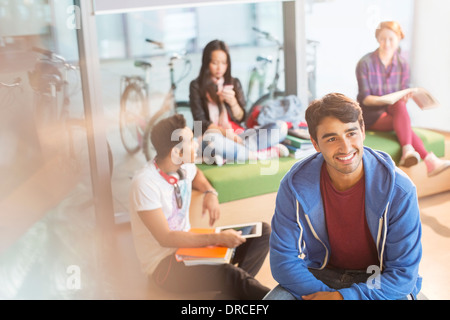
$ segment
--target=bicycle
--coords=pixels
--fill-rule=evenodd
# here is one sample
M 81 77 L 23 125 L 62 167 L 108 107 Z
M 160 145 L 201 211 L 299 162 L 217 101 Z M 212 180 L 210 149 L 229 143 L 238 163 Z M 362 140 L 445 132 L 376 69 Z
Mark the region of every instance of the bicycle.
M 285 97 L 285 92 L 278 89 L 278 82 L 280 74 L 280 56 L 284 46 L 274 37 L 270 33 L 254 28 L 252 28 L 264 38 L 276 44 L 278 49 L 277 54 L 274 78 L 268 88 L 268 92 L 264 94 L 264 87 L 266 80 L 267 69 L 269 64 L 273 62 L 273 58 L 270 56 L 257 56 L 256 60 L 256 64 L 251 71 L 247 93 L 247 106 L 250 105 L 246 122 L 250 126 L 255 125 L 255 116 L 258 112 L 258 108 L 264 105 L 266 101 Z M 316 98 L 316 65 L 318 41 L 307 39 L 306 54 L 306 69 L 308 85 L 308 103 Z M 253 89 L 258 84 L 259 91 L 259 98 L 252 104 L 250 99 Z
M 274 77 L 268 87 L 268 92 L 264 94 L 264 86 L 266 81 L 266 77 L 268 64 L 273 63 L 273 58 L 270 56 L 265 57 L 261 56 L 256 57 L 257 64 L 251 71 L 247 93 L 247 101 L 250 106 L 248 114 L 250 115 L 256 106 L 262 106 L 267 100 L 271 100 L 285 96 L 285 92 L 278 88 L 278 83 L 280 76 L 280 58 L 284 48 L 282 43 L 268 32 L 263 31 L 253 27 L 252 29 L 259 34 L 265 39 L 275 44 L 277 48 L 277 52 Z M 259 85 L 259 97 L 254 103 L 250 102 L 250 99 L 253 89 L 258 81 Z
M 35 116 L 41 148 L 45 159 L 57 158 L 59 166 L 80 178 L 80 181 L 87 184 L 90 180 L 89 165 L 89 155 L 87 147 L 87 128 L 85 120 L 82 116 L 76 117 L 71 115 L 70 100 L 69 83 L 69 73 L 73 71 L 78 81 L 78 72 L 79 67 L 68 62 L 62 57 L 49 50 L 33 47 L 32 50 L 40 55 L 37 59 L 33 70 L 28 72 L 29 83 L 35 94 Z M 107 141 L 108 157 L 111 175 L 113 170 L 113 158 L 110 146 Z M 74 86 L 74 92 L 78 91 L 80 87 Z
M 165 95 L 162 106 L 156 112 L 153 116 L 150 115 L 150 70 L 152 66 L 150 62 L 139 60 L 135 61 L 134 65 L 144 71 L 145 77 L 137 75 L 131 76 L 124 76 L 121 78 L 120 119 L 120 133 L 122 142 L 126 150 L 130 154 L 135 154 L 142 148 L 147 161 L 155 157 L 155 151 L 151 143 L 151 130 L 156 123 L 161 119 L 175 113 L 183 114 L 187 121 L 187 125 L 193 128 L 193 120 L 188 101 L 175 101 L 175 92 L 178 84 L 189 74 L 191 67 L 191 63 L 185 54 L 174 53 L 169 60 L 170 86 L 169 90 Z M 180 60 L 184 62 L 184 67 L 183 71 L 179 77 L 175 80 L 174 65 L 176 60 Z M 153 44 L 162 49 L 164 48 L 164 44 L 147 38 L 146 42 Z

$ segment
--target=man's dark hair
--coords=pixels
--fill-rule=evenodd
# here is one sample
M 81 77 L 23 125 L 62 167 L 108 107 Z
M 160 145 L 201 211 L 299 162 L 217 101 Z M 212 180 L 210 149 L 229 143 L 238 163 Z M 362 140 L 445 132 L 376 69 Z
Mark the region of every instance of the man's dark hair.
M 362 130 L 364 130 L 364 125 L 362 113 L 360 106 L 358 102 L 340 93 L 331 93 L 326 95 L 322 99 L 317 99 L 311 102 L 306 111 L 305 116 L 311 138 L 317 142 L 317 127 L 325 117 L 334 117 L 344 123 L 354 122 L 358 121 Z
M 157 155 L 161 158 L 163 158 L 170 154 L 172 148 L 179 144 L 182 140 L 182 136 L 176 135 L 177 139 L 172 141 L 172 133 L 178 129 L 182 129 L 186 127 L 186 121 L 182 114 L 177 114 L 170 117 L 160 120 L 153 128 L 151 132 L 151 141 L 156 151 Z

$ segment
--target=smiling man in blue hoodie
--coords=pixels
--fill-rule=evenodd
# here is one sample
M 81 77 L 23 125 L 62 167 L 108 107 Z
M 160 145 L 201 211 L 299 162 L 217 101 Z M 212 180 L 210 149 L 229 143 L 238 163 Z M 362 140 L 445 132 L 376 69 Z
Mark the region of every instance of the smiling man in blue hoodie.
M 281 182 L 277 197 L 275 213 L 272 222 L 272 233 L 270 243 L 270 259 L 272 274 L 280 285 L 265 298 L 286 299 L 293 298 L 306 300 L 321 299 L 389 299 L 393 300 L 415 298 L 421 287 L 421 278 L 418 273 L 422 253 L 421 240 L 421 226 L 416 188 L 407 176 L 397 168 L 388 154 L 363 146 L 365 135 L 364 125 L 360 107 L 357 102 L 341 94 L 332 93 L 311 103 L 306 112 L 306 118 L 311 138 L 317 153 L 295 164 Z

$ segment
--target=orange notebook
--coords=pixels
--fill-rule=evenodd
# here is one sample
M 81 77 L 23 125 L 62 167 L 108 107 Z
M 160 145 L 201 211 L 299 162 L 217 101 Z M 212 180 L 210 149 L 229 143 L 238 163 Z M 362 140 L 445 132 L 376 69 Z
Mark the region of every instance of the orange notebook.
M 226 247 L 214 246 L 207 246 L 209 247 L 191 248 L 179 248 L 176 252 L 176 257 L 177 261 L 183 261 L 187 265 L 212 264 L 220 264 L 229 263 L 233 254 L 234 250 Z M 190 230 L 190 232 L 203 233 L 214 233 L 216 229 L 206 229 L 194 228 Z

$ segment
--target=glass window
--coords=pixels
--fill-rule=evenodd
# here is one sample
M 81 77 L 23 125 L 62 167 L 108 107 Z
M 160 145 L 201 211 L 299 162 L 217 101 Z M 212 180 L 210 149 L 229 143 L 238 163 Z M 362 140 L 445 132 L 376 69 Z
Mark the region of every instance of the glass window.
M 356 64 L 362 56 L 376 49 L 378 45 L 374 36 L 376 28 L 379 22 L 385 20 L 398 20 L 405 32 L 409 36 L 401 42 L 402 52 L 406 57 L 410 55 L 414 2 L 410 0 L 389 1 L 385 0 L 341 0 L 327 1 L 309 0 L 306 8 L 305 29 L 307 39 L 315 42 L 310 42 L 308 55 L 309 79 L 313 79 L 318 97 L 331 92 L 341 92 L 352 98 L 356 98 L 358 88 L 355 73 Z
M 86 286 L 98 286 L 101 282 L 89 281 L 95 272 L 95 240 L 95 220 L 82 90 L 78 58 L 78 45 L 76 33 L 78 8 L 74 7 L 72 1 L 19 0 L 15 1 L 0 1 L 0 127 L 0 209 L 1 214 L 0 253 L 0 297 L 7 299 L 71 299 L 96 290 L 84 291 L 77 290 L 81 284 L 76 278 L 82 270 Z M 69 281 L 71 274 L 74 281 Z
M 0 212 L 2 216 L 0 239 L 0 296 L 9 299 L 72 299 L 107 298 L 114 293 L 97 276 L 103 272 L 97 262 L 100 256 L 92 188 L 83 89 L 80 70 L 78 34 L 80 9 L 72 0 L 31 0 L 0 1 L 0 151 L 0 175 Z M 113 160 L 112 183 L 115 217 L 119 220 L 127 218 L 129 186 L 133 173 L 146 162 L 142 151 L 133 154 L 127 153 L 120 132 L 120 98 L 124 89 L 123 76 L 144 76 L 144 71 L 133 64 L 137 60 L 150 62 L 148 104 L 152 115 L 160 109 L 171 85 L 169 61 L 172 54 L 187 55 L 190 65 L 181 60 L 175 61 L 173 73 L 175 79 L 184 78 L 177 84 L 176 99 L 186 101 L 189 97 L 189 84 L 199 73 L 202 50 L 206 43 L 218 37 L 229 44 L 233 63 L 233 76 L 240 79 L 246 92 L 258 56 L 275 57 L 279 51 L 274 42 L 264 40 L 253 28 L 263 30 L 282 40 L 282 3 L 276 2 L 251 3 L 144 11 L 96 16 L 98 51 L 100 60 L 101 90 L 110 156 Z M 266 65 L 267 75 L 262 81 L 262 91 L 255 94 L 250 101 L 265 93 L 274 76 L 275 61 Z M 282 54 L 281 55 L 279 90 L 284 90 Z M 163 48 L 145 42 L 148 38 L 165 44 Z
M 279 91 L 284 91 L 284 56 L 276 42 L 265 39 L 263 33 L 254 29 L 266 32 L 283 43 L 283 24 L 282 3 L 278 1 L 270 2 L 204 6 L 128 12 L 97 16 L 99 52 L 101 59 L 102 93 L 107 121 L 108 139 L 111 143 L 115 161 L 114 173 L 112 179 L 112 186 L 115 199 L 120 199 L 115 203 L 116 213 L 126 218 L 128 214 L 128 187 L 130 182 L 129 177 L 146 162 L 142 143 L 136 142 L 143 138 L 145 126 L 153 115 L 159 110 L 171 87 L 171 77 L 169 61 L 172 54 L 185 54 L 191 64 L 186 64 L 181 60 L 175 60 L 173 68 L 174 80 L 184 77 L 176 85 L 175 97 L 177 101 L 185 102 L 189 101 L 189 83 L 198 76 L 203 48 L 210 40 L 221 39 L 229 45 L 232 64 L 232 75 L 240 80 L 247 95 L 250 83 L 252 88 L 248 100 L 248 108 L 261 96 L 267 93 L 267 87 L 274 80 L 277 55 L 280 60 L 278 87 Z M 122 133 L 120 123 L 122 106 L 120 98 L 127 86 L 134 81 L 125 77 L 138 76 L 143 80 L 148 79 L 147 84 L 139 83 L 143 93 L 148 99 L 143 102 L 148 108 L 148 116 L 140 128 L 130 127 L 131 132 Z M 135 66 L 135 61 L 145 61 L 151 63 L 152 67 L 146 71 Z M 111 39 L 121 40 L 123 45 L 117 44 L 115 52 L 105 51 L 105 47 L 112 48 Z M 145 41 L 149 39 L 163 43 L 163 48 Z M 112 28 L 107 28 L 113 20 L 117 25 Z M 118 24 L 125 32 L 118 32 Z M 261 57 L 271 61 L 264 63 Z M 133 144 L 126 148 L 127 141 Z M 105 41 L 109 45 L 102 45 Z M 255 79 L 256 72 L 259 77 Z

